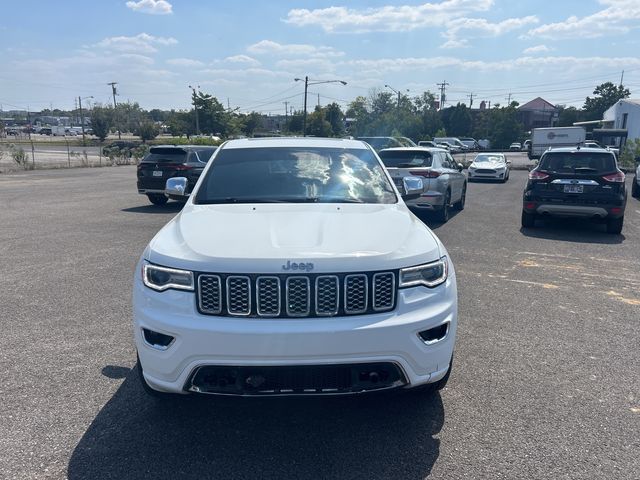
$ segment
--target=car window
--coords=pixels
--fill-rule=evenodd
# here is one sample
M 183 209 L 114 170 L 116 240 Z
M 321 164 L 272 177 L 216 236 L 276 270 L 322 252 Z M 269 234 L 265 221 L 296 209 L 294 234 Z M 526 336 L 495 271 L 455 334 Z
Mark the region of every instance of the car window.
M 504 162 L 505 161 L 503 156 L 499 155 L 494 155 L 480 154 L 482 155 L 477 155 L 475 159 L 474 158 L 474 162 Z
M 540 161 L 539 169 L 544 171 L 562 173 L 585 172 L 609 173 L 616 171 L 616 163 L 613 155 L 609 153 L 601 153 L 581 152 L 577 151 L 575 152 L 551 152 L 544 154 Z
M 432 164 L 432 156 L 430 152 L 426 151 L 384 150 L 378 153 L 386 167 L 398 167 L 402 168 L 419 167 L 430 167 Z
M 156 147 L 150 149 L 150 153 L 141 161 L 145 163 L 184 163 L 187 161 L 188 155 L 187 151 L 177 148 L 170 148 Z
M 235 148 L 220 151 L 208 171 L 196 195 L 195 204 L 226 203 L 294 202 L 299 203 L 396 203 L 398 199 L 383 167 L 370 149 L 353 149 L 306 147 L 267 148 Z

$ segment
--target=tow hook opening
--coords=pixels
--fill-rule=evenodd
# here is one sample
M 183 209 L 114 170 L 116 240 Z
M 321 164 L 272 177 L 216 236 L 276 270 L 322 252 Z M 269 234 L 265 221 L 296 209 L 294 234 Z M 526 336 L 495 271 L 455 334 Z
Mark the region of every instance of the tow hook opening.
M 449 328 L 449 322 L 448 322 L 430 329 L 419 332 L 419 336 L 426 345 L 431 345 L 439 342 L 443 340 L 447 336 Z

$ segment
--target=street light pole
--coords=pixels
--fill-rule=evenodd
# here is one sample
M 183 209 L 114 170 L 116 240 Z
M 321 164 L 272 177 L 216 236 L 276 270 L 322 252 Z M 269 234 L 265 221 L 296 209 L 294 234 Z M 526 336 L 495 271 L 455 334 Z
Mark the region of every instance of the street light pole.
M 304 79 L 305 84 L 304 99 L 303 124 L 303 136 L 306 136 L 307 112 L 307 101 L 308 85 L 314 85 L 326 83 L 340 83 L 343 85 L 347 85 L 347 81 L 338 80 L 310 81 L 307 75 Z M 295 78 L 294 81 L 302 81 L 302 78 Z
M 385 83 L 385 87 L 390 89 L 391 90 L 395 93 L 396 93 L 398 98 L 397 103 L 397 107 L 398 115 L 400 112 L 401 91 L 395 89 L 389 85 Z M 410 89 L 405 90 L 408 92 L 409 90 Z
M 189 84 L 189 88 L 193 90 L 193 103 L 194 107 L 195 117 L 196 135 L 200 135 L 199 124 L 198 112 L 197 105 L 197 101 L 196 89 L 190 85 Z M 197 88 L 199 89 L 200 87 L 198 84 Z
M 81 102 L 82 98 L 80 95 L 78 98 L 80 114 L 80 120 L 82 132 L 83 142 L 83 147 L 85 144 L 85 137 L 84 118 L 82 108 L 82 104 Z M 87 96 L 89 97 L 84 97 L 87 98 L 95 98 L 92 96 Z

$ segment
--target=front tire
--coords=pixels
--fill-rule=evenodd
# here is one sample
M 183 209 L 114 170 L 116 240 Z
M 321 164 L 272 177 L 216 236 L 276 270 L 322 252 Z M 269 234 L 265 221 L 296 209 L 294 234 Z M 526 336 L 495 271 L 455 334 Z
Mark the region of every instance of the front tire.
M 623 228 L 624 216 L 622 216 L 622 217 L 610 219 L 607 221 L 607 225 L 606 227 L 607 233 L 614 234 L 620 234 Z
M 632 197 L 636 198 L 640 198 L 640 188 L 638 185 L 638 179 L 636 178 L 634 178 L 632 185 L 632 189 L 631 193 Z
M 522 213 L 521 220 L 521 224 L 523 228 L 532 228 L 535 226 L 536 214 L 534 213 L 528 213 L 523 210 Z
M 168 201 L 170 199 L 163 194 L 147 194 L 147 196 L 150 202 L 155 205 L 160 206 L 165 205 Z

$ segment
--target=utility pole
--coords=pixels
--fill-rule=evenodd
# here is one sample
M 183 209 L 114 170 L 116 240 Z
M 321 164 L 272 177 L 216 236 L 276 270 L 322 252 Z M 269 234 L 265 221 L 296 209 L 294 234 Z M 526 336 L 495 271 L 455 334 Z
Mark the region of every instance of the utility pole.
M 303 118 L 303 136 L 306 137 L 307 112 L 307 103 L 308 81 L 308 76 L 305 76 L 305 82 L 304 97 Z
M 620 82 L 620 87 L 621 89 L 623 85 L 624 71 L 624 70 L 622 70 Z
M 440 87 L 440 110 L 442 110 L 444 106 L 446 99 L 446 87 L 450 85 L 450 84 L 445 81 L 447 80 L 445 80 L 441 83 L 435 84 Z
M 511 99 L 512 95 L 510 91 L 507 98 L 506 97 L 507 102 L 507 106 L 511 105 Z
M 189 84 L 189 88 L 192 89 L 193 93 L 193 103 L 194 107 L 195 117 L 196 135 L 200 135 L 199 122 L 198 112 L 197 105 L 197 98 L 196 89 L 190 85 Z M 198 84 L 197 86 L 198 90 L 200 87 Z
M 283 102 L 285 106 L 285 122 L 288 122 L 288 101 L 284 101 L 286 102 Z
M 466 96 L 469 97 L 470 101 L 469 108 L 471 108 L 473 104 L 473 101 L 474 95 L 475 94 L 471 93 L 470 94 Z
M 320 95 L 318 92 L 317 97 L 317 106 L 320 107 Z
M 112 87 L 112 91 L 114 108 L 114 112 L 117 124 L 118 134 L 118 138 L 121 139 L 121 133 L 119 125 L 118 117 L 116 109 L 117 108 L 116 97 L 117 93 L 116 88 L 117 82 L 111 82 L 106 85 L 110 85 Z

